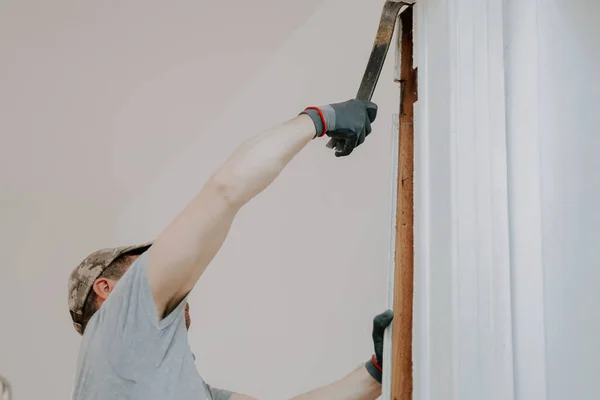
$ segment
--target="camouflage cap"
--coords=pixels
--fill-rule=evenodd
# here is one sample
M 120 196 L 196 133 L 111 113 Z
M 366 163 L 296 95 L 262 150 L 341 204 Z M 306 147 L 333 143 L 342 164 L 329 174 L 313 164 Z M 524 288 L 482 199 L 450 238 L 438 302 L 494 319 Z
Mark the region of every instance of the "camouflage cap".
M 80 263 L 72 272 L 69 278 L 68 287 L 68 301 L 69 309 L 73 324 L 78 333 L 83 334 L 83 309 L 87 298 L 95 281 L 110 264 L 120 256 L 140 249 L 149 248 L 152 243 L 150 242 L 141 245 L 102 249 L 91 254 Z

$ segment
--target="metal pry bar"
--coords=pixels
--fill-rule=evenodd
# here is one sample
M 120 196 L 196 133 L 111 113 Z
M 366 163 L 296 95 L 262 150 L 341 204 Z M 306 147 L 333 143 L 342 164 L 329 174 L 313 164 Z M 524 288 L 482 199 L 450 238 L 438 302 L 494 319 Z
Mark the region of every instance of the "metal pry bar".
M 389 0 L 385 3 L 375 41 L 361 84 L 356 99 L 368 101 L 371 100 L 381 73 L 393 36 L 398 16 L 404 6 L 412 6 L 415 1 L 401 0 Z
M 404 6 L 412 6 L 416 0 L 387 0 L 384 6 L 379 26 L 373 48 L 357 94 L 356 99 L 361 100 L 370 101 L 373 95 L 386 59 L 387 54 L 390 46 L 398 17 Z M 337 147 L 337 139 L 331 139 L 327 145 L 328 149 Z

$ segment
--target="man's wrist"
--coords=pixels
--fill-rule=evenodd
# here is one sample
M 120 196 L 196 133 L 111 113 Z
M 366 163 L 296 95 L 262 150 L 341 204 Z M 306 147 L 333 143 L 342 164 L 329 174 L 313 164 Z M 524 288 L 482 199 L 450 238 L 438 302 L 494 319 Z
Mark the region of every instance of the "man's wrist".
M 375 356 L 373 356 L 370 360 L 365 363 L 366 368 L 369 373 L 377 382 L 382 383 L 382 376 L 383 370 L 382 368 L 377 361 Z
M 323 136 L 327 130 L 326 121 L 322 111 L 316 107 L 308 107 L 300 114 L 305 114 L 311 118 L 315 126 L 316 132 L 314 138 Z
M 336 129 L 336 113 L 334 109 L 331 105 L 318 106 L 320 107 L 311 106 L 306 108 L 302 113 L 310 116 L 314 123 L 318 134 L 314 137 L 319 137 L 324 136 L 326 132 L 332 131 Z

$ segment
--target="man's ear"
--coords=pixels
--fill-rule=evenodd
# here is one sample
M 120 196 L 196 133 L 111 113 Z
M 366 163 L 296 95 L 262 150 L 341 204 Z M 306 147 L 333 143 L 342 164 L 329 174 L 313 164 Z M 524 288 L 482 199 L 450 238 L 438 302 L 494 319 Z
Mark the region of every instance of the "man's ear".
M 108 296 L 112 290 L 114 286 L 114 282 L 112 280 L 104 278 L 98 278 L 94 283 L 92 288 L 98 298 L 103 302 Z

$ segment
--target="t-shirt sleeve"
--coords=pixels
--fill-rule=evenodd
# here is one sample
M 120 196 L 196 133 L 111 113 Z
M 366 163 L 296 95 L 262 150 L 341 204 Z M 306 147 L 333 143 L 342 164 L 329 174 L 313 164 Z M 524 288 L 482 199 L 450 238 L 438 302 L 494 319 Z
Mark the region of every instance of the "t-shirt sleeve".
M 210 393 L 211 397 L 212 400 L 229 400 L 233 394 L 233 392 L 225 390 L 212 387 L 210 385 L 206 385 Z
M 144 373 L 146 369 L 159 364 L 163 359 L 174 337 L 180 329 L 185 329 L 184 312 L 187 299 L 183 299 L 177 307 L 167 316 L 159 321 L 158 315 L 147 276 L 147 268 L 148 252 L 144 252 L 133 264 L 118 282 L 98 312 L 99 314 L 98 327 L 101 339 L 114 369 L 122 375 L 129 374 L 133 371 L 137 373 Z M 135 375 L 126 378 L 136 379 Z

